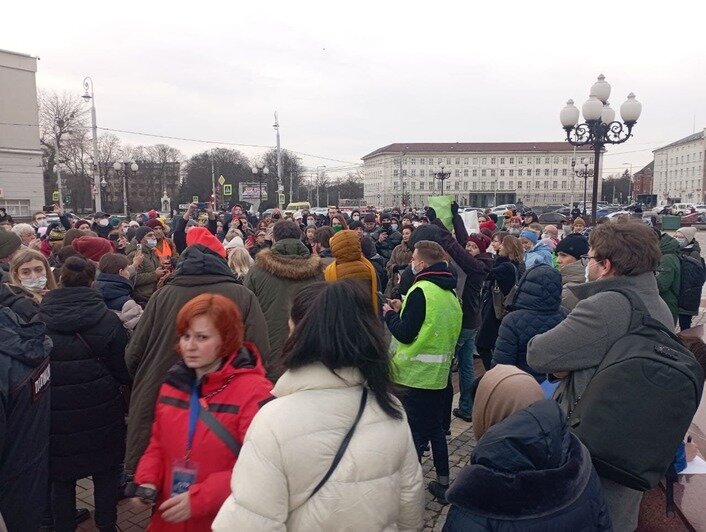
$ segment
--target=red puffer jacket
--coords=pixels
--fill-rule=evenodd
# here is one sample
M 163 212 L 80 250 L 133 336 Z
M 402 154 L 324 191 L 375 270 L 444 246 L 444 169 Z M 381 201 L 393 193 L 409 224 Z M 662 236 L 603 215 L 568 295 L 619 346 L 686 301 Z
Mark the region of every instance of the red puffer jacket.
M 134 481 L 138 484 L 155 484 L 159 491 L 156 508 L 171 495 L 173 463 L 186 457 L 190 394 L 195 377 L 195 372 L 180 362 L 171 368 L 160 390 L 149 444 L 137 467 Z M 200 397 L 206 401 L 210 412 L 224 425 L 241 445 L 244 440 L 245 434 L 253 418 L 263 404 L 271 399 L 272 384 L 267 380 L 260 356 L 254 344 L 246 342 L 241 350 L 229 357 L 221 369 L 203 377 L 200 388 Z M 180 523 L 168 523 L 163 520 L 159 511 L 154 514 L 148 529 L 152 531 L 186 532 L 209 531 L 219 509 L 230 493 L 230 477 L 237 457 L 200 419 L 196 425 L 190 458 L 197 466 L 197 482 L 190 486 L 191 519 Z

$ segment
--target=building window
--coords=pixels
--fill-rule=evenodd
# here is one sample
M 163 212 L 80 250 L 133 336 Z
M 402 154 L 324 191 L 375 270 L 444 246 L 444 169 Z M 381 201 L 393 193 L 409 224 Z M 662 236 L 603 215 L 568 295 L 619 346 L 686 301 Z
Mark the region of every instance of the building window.
M 510 190 L 514 189 L 514 181 L 509 181 L 508 187 Z
M 410 163 L 412 165 L 416 165 L 416 158 L 411 158 Z
M 546 180 L 544 182 L 544 188 L 547 189 L 549 188 L 549 182 L 550 181 Z
M 554 164 L 558 164 L 559 162 L 559 157 L 557 156 L 555 156 L 553 160 Z
M 437 164 L 440 165 L 442 164 L 443 160 L 442 158 L 438 158 L 437 160 Z
M 486 177 L 487 174 L 487 170 L 486 169 L 482 169 L 481 171 L 481 175 L 482 177 Z
M 469 185 L 468 181 L 464 181 L 463 184 L 463 190 L 466 191 L 468 190 L 468 183 Z
M 407 176 L 407 171 L 408 170 L 404 169 L 402 171 L 402 176 L 405 177 Z
M 486 164 L 487 158 L 485 157 L 484 156 L 481 160 L 481 164 L 484 165 Z
M 420 158 L 420 165 L 425 165 L 426 163 L 426 159 L 424 158 Z
M 429 181 L 429 187 L 428 187 L 430 191 L 434 189 L 434 181 L 432 180 L 433 181 Z
M 540 187 L 541 182 L 539 181 L 535 181 L 535 189 L 539 189 Z
M 497 158 L 493 157 L 491 159 L 491 164 L 496 164 L 496 159 Z
M 477 173 L 478 173 L 477 169 L 473 169 L 472 172 L 472 177 L 477 177 Z
M 550 157 L 545 157 L 545 164 L 550 164 Z
M 393 188 L 394 190 L 398 190 L 399 188 L 399 183 L 398 181 L 394 181 L 393 184 Z
M 478 184 L 477 182 L 473 182 L 472 185 L 472 190 L 477 190 L 478 188 Z
M 495 169 L 491 169 L 490 173 L 491 177 L 495 177 L 496 173 Z
M 522 189 L 522 183 L 523 182 L 519 181 L 517 183 L 517 188 L 518 190 Z
M 557 176 L 558 174 L 558 169 L 553 169 L 553 176 Z
M 501 157 L 500 160 L 500 164 L 503 165 L 505 164 L 505 157 Z
M 420 177 L 425 177 L 425 171 L 424 169 L 420 169 L 419 173 Z
M 6 199 L 4 200 L 0 200 L 0 207 L 4 207 L 8 215 L 15 217 L 30 217 L 30 200 L 20 199 Z
M 594 158 L 595 157 L 591 156 L 589 158 L 589 164 L 593 165 L 594 163 Z
M 504 185 L 504 181 L 500 181 L 498 185 L 498 189 L 500 190 L 504 190 L 505 189 Z
M 567 171 L 568 173 L 567 169 L 563 168 L 565 169 L 562 169 L 562 176 L 567 176 Z
M 458 191 L 459 189 L 460 191 L 460 183 L 459 181 L 455 181 L 454 184 L 454 190 Z
M 474 157 L 473 160 L 473 164 L 478 164 L 478 157 Z
M 469 177 L 469 171 L 468 169 L 464 169 L 463 172 L 463 177 Z
M 394 177 L 398 177 L 399 176 L 399 172 L 398 169 L 394 169 L 393 174 Z
M 480 190 L 485 190 L 486 188 L 486 182 L 480 182 Z
M 509 160 L 509 164 L 514 164 L 514 157 L 510 157 Z
M 536 157 L 535 162 L 537 164 L 541 164 L 541 157 Z
M 561 182 L 561 187 L 562 189 L 566 189 L 567 187 L 567 180 L 566 182 L 565 180 Z
M 458 169 L 456 169 L 454 175 L 456 177 L 460 177 L 460 170 Z
M 510 169 L 509 172 L 509 176 L 512 177 L 514 176 L 514 169 Z
M 504 177 L 505 173 L 505 170 L 504 169 L 500 169 L 499 173 L 500 177 Z
M 523 157 L 519 157 L 518 160 L 518 164 L 521 164 L 519 165 L 523 164 Z
M 467 157 L 463 159 L 463 163 L 464 165 L 468 165 L 469 163 L 469 158 Z
M 422 180 L 419 184 L 419 188 L 420 190 L 424 190 L 425 188 L 425 182 L 423 181 Z
M 557 189 L 558 187 L 558 182 L 559 181 L 556 180 L 552 181 L 552 187 L 553 189 Z
M 544 169 L 544 176 L 549 176 L 549 169 Z
M 449 165 L 451 164 L 451 158 L 447 157 L 446 160 L 446 164 Z
M 456 165 L 460 165 L 460 157 L 456 157 L 455 159 L 455 163 Z
M 523 169 L 519 168 L 518 171 L 518 177 L 522 177 L 523 175 Z
M 536 169 L 535 170 L 535 176 L 539 176 L 540 174 L 540 169 L 538 168 Z
M 416 190 L 416 181 L 412 181 L 411 186 L 412 190 Z

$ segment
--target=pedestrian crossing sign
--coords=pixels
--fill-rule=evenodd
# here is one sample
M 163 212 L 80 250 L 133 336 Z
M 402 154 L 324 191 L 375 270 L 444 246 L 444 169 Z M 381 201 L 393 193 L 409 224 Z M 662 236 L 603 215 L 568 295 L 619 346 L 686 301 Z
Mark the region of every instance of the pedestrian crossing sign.
M 224 196 L 232 196 L 232 185 L 230 184 L 224 184 L 223 187 L 223 192 Z

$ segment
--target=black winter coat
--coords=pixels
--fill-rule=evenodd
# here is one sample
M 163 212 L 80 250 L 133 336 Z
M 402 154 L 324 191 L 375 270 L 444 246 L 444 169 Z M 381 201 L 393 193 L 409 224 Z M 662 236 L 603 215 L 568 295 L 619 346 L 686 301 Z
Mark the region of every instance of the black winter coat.
M 26 322 L 32 321 L 38 310 L 38 305 L 32 296 L 22 288 L 17 287 L 6 283 L 0 283 L 0 307 L 5 307 L 9 308 L 14 312 L 22 319 Z
M 545 264 L 540 264 L 529 268 L 520 280 L 509 307 L 510 312 L 505 316 L 500 326 L 491 365 L 502 364 L 515 366 L 535 377 L 540 383 L 546 379 L 546 375 L 534 371 L 527 363 L 527 345 L 534 336 L 549 331 L 566 318 L 568 311 L 561 304 L 562 285 L 560 272 Z
M 471 463 L 462 470 L 445 495 L 452 505 L 444 527 L 444 532 L 471 531 L 518 531 L 529 532 L 562 531 L 611 531 L 612 527 L 599 478 L 594 470 L 588 450 L 569 430 L 567 418 L 555 401 L 543 400 L 515 413 L 489 429 L 479 441 L 471 456 Z
M 0 403 L 0 510 L 9 531 L 35 531 L 39 528 L 47 497 L 50 402 L 49 384 L 50 380 L 49 354 L 52 342 L 45 335 L 45 326 L 41 323 L 26 323 L 8 308 L 0 308 Z
M 117 274 L 111 274 L 101 273 L 94 283 L 93 288 L 98 291 L 105 303 L 108 309 L 120 312 L 127 301 L 132 299 L 133 283 L 127 279 Z
M 524 272 L 524 264 L 511 262 L 507 257 L 496 256 L 495 263 L 486 280 L 481 297 L 481 325 L 475 341 L 476 347 L 480 350 L 488 351 L 494 348 L 497 339 L 500 323 L 495 314 L 492 296 L 493 287 L 496 283 L 503 295 L 507 295 L 515 284 L 521 277 Z
M 55 480 L 81 479 L 94 473 L 104 471 L 119 464 L 123 460 L 125 431 L 123 404 L 118 384 L 130 384 L 130 378 L 125 365 L 124 354 L 128 336 L 118 316 L 107 308 L 98 292 L 88 287 L 57 288 L 48 293 L 43 299 L 36 319 L 45 323 L 54 345 L 50 355 L 52 372 L 51 395 L 50 479 Z

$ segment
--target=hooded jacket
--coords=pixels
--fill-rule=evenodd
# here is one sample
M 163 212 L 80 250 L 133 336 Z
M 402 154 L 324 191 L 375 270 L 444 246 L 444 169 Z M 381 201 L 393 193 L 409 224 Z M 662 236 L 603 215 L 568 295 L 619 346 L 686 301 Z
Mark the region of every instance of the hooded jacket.
M 679 252 L 680 257 L 690 257 L 700 261 L 702 260 L 700 246 L 697 240 L 693 237 Z M 696 233 L 695 228 L 691 227 L 686 228 L 680 228 L 681 233 L 686 231 L 685 237 Z M 692 315 L 698 315 L 698 311 L 688 310 L 682 309 L 680 306 L 679 310 L 679 314 Z
M 127 347 L 125 356 L 128 369 L 134 378 L 128 422 L 126 470 L 133 471 L 149 440 L 150 430 L 159 389 L 168 371 L 180 359 L 174 349 L 176 340 L 175 323 L 177 314 L 186 302 L 201 294 L 216 293 L 232 299 L 240 308 L 245 326 L 245 339 L 255 344 L 260 353 L 269 353 L 269 344 L 267 336 L 267 326 L 258 301 L 250 291 L 239 284 L 223 258 L 204 246 L 192 244 L 181 254 L 174 276 L 150 299 Z
M 393 419 L 381 409 L 371 392 L 368 396 L 365 408 L 348 447 L 331 477 L 312 498 L 307 499 L 330 466 L 343 438 L 352 425 L 357 413 L 365 380 L 358 369 L 350 367 L 338 368 L 333 372 L 319 362 L 285 372 L 272 392 L 278 398 L 264 406 L 253 421 L 231 479 L 232 494 L 226 501 L 213 524 L 214 531 L 282 531 L 350 530 L 405 531 L 420 530 L 423 523 L 424 498 L 422 473 L 406 419 Z M 400 412 L 402 406 L 393 398 Z
M 528 269 L 537 264 L 546 264 L 552 267 L 552 253 L 550 248 L 544 241 L 540 241 L 525 253 L 525 267 Z
M 336 233 L 330 240 L 331 252 L 336 259 L 325 268 L 325 280 L 332 282 L 349 278 L 362 280 L 370 284 L 371 301 L 374 309 L 378 313 L 378 298 L 377 293 L 379 289 L 377 279 L 377 273 L 372 263 L 362 255 L 361 241 L 356 231 L 350 230 L 346 230 Z
M 662 254 L 657 274 L 657 283 L 660 296 L 668 306 L 672 314 L 675 324 L 677 323 L 679 311 L 678 306 L 681 278 L 681 266 L 679 258 L 680 247 L 677 240 L 665 233 L 660 236 L 659 242 L 660 250 Z
M 109 309 L 115 311 L 120 311 L 128 300 L 132 299 L 131 296 L 133 288 L 133 283 L 121 275 L 113 274 L 101 273 L 93 284 L 93 288 L 98 291 Z
M 541 264 L 528 269 L 519 282 L 509 307 L 510 312 L 505 316 L 500 325 L 492 361 L 493 365 L 502 364 L 515 366 L 532 375 L 540 382 L 545 381 L 545 375 L 535 371 L 528 365 L 526 355 L 528 341 L 536 335 L 552 329 L 564 319 L 568 313 L 561 305 L 561 275 L 549 265 Z
M 149 444 L 138 465 L 134 481 L 137 485 L 148 483 L 156 485 L 159 491 L 156 508 L 170 496 L 172 484 L 171 472 L 175 461 L 185 458 L 190 410 L 189 402 L 196 377 L 195 372 L 180 361 L 170 369 L 160 390 Z M 260 407 L 270 400 L 272 385 L 267 379 L 258 353 L 253 344 L 246 343 L 240 350 L 224 359 L 221 368 L 215 372 L 204 375 L 198 384 L 199 394 L 211 413 L 241 445 L 250 424 Z M 230 480 L 233 466 L 237 458 L 221 439 L 202 422 L 197 422 L 190 458 L 198 466 L 196 482 L 189 487 L 191 517 L 182 523 L 168 523 L 162 519 L 162 512 L 155 511 L 149 529 L 155 532 L 208 532 L 217 512 L 230 493 Z
M 125 429 L 123 403 L 119 388 L 119 384 L 129 384 L 131 380 L 124 362 L 127 335 L 118 317 L 108 310 L 99 294 L 90 287 L 69 287 L 52 290 L 43 298 L 36 320 L 46 323 L 47 332 L 53 343 L 51 354 L 51 418 L 50 479 L 55 480 L 76 480 L 114 467 L 122 461 Z
M 571 292 L 570 288 L 586 282 L 585 277 L 585 266 L 578 260 L 565 266 L 561 266 L 559 270 L 561 275 L 562 290 L 561 299 L 561 305 L 570 311 L 575 307 L 578 302 L 578 300 L 575 295 Z
M 274 243 L 270 249 L 264 249 L 256 255 L 255 262 L 244 279 L 244 286 L 252 291 L 258 300 L 267 324 L 270 352 L 264 359 L 268 374 L 274 381 L 282 374 L 278 366 L 283 344 L 289 334 L 288 320 L 292 300 L 301 288 L 314 282 L 323 280 L 323 266 L 318 256 L 312 256 L 301 241 L 297 239 L 284 239 Z
M 45 325 L 39 322 L 26 323 L 8 308 L 0 308 L 0 411 L 0 512 L 9 531 L 38 530 L 42 517 L 41 508 L 45 508 L 47 496 L 50 411 L 50 377 L 49 356 L 52 346 L 51 340 L 45 334 Z
M 461 471 L 445 496 L 452 505 L 443 530 L 447 532 L 476 531 L 521 531 L 574 530 L 611 531 L 612 527 L 599 479 L 593 467 L 588 449 L 569 431 L 567 419 L 555 402 L 543 399 L 511 415 L 488 430 L 479 441 L 471 456 L 471 463 Z

